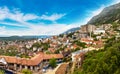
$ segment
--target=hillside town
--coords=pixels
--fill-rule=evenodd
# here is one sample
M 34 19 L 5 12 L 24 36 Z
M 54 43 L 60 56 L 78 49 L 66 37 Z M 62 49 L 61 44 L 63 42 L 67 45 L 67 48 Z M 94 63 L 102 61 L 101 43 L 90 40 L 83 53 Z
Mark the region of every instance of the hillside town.
M 97 50 L 104 48 L 105 41 L 113 36 L 119 36 L 119 32 L 115 31 L 112 24 L 104 24 L 99 26 L 91 25 L 82 25 L 79 30 L 65 34 L 62 34 L 43 39 L 24 40 L 6 41 L 0 41 L 0 68 L 2 68 L 13 72 L 19 74 L 24 70 L 28 70 L 32 72 L 34 74 L 72 74 L 77 66 L 77 68 L 79 68 L 81 67 L 85 58 L 85 54 L 90 51 Z M 49 61 L 53 60 L 55 59 L 56 66 L 51 65 Z

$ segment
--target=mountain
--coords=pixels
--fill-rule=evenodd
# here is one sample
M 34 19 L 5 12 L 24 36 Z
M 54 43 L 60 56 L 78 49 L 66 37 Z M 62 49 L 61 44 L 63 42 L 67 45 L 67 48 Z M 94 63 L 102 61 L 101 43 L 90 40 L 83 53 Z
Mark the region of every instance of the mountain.
M 39 36 L 15 36 L 3 37 L 5 36 L 1 37 L 0 36 L 0 40 L 26 40 L 33 39 L 44 38 L 48 38 L 52 36 L 53 35 L 41 35 Z M 68 30 L 61 34 L 67 34 L 71 32 L 74 32 L 80 29 L 80 27 L 75 27 L 77 28 L 72 28 Z
M 77 31 L 78 30 L 80 30 L 80 27 L 75 27 L 77 28 L 72 28 L 64 32 L 63 34 L 66 34 Z
M 105 24 L 115 22 L 120 23 L 120 3 L 117 4 L 104 8 L 102 12 L 96 16 L 95 16 L 86 24 L 95 24 L 93 25 Z

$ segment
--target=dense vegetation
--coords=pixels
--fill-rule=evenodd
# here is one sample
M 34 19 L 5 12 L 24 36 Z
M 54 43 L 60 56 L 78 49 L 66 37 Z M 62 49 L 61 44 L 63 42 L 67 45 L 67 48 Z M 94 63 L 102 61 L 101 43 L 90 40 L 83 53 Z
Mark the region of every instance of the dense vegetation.
M 104 49 L 102 49 L 98 51 L 92 51 L 86 54 L 86 57 L 82 66 L 82 67 L 81 71 L 80 69 L 78 69 L 73 73 L 76 74 L 120 74 L 120 39 L 116 39 L 115 37 L 110 39 L 109 39 L 106 44 Z

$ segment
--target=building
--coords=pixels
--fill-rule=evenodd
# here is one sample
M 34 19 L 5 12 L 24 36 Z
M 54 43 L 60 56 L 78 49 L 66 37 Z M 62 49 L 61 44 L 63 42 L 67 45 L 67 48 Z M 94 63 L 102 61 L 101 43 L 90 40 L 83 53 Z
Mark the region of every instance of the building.
M 1 59 L 0 62 L 1 63 L 7 66 L 7 68 L 12 70 L 19 71 L 20 71 L 25 68 L 25 69 L 29 69 L 33 71 L 38 71 L 43 68 L 46 64 L 49 64 L 49 60 L 53 58 L 55 58 L 57 61 L 58 62 L 62 60 L 63 56 L 62 54 L 46 54 L 42 52 L 39 53 L 35 55 L 35 56 L 30 59 L 16 57 L 8 56 L 0 56 Z
M 83 42 L 87 44 L 92 44 L 93 40 L 93 38 L 81 38 L 81 42 Z
M 103 33 L 104 35 L 105 31 L 106 30 L 96 30 L 92 33 L 96 34 L 100 34 Z
M 85 48 L 81 50 L 79 50 L 75 52 L 71 53 L 72 62 L 73 62 L 77 59 L 76 58 L 75 56 L 81 54 L 81 53 L 85 53 L 89 51 L 96 50 L 95 48 L 91 47 L 87 48 Z
M 112 25 L 113 24 L 103 24 L 103 29 L 106 30 L 110 29 Z
M 83 52 L 79 54 L 74 56 L 75 58 L 76 65 L 78 68 L 82 66 L 83 62 L 83 61 L 85 58 L 85 52 L 84 54 Z
M 85 25 L 81 26 L 80 30 L 83 32 L 93 32 L 96 28 L 96 26 L 94 25 Z

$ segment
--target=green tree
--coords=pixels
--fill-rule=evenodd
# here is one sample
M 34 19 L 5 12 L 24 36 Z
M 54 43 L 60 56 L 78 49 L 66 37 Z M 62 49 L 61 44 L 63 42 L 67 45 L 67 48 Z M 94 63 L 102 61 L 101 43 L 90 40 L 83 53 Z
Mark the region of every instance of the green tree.
M 32 74 L 32 71 L 28 69 L 22 69 L 22 73 L 25 74 Z
M 56 61 L 56 60 L 57 59 L 53 58 L 51 59 L 50 59 L 49 63 L 52 68 L 55 68 L 57 64 Z
M 4 70 L 0 70 L 0 74 L 5 74 L 5 71 Z
M 41 45 L 43 46 L 43 50 L 47 50 L 50 46 L 49 47 L 49 43 L 42 43 Z
M 37 47 L 37 48 L 41 47 L 41 44 L 38 42 L 35 43 L 31 46 L 33 47 Z

